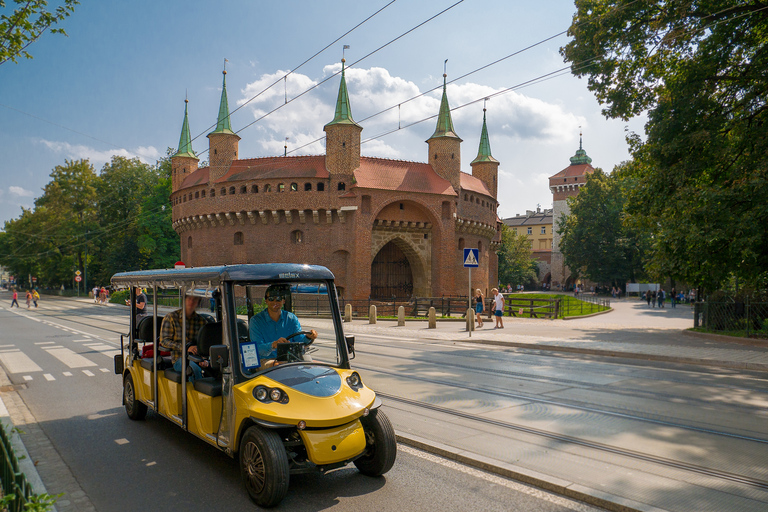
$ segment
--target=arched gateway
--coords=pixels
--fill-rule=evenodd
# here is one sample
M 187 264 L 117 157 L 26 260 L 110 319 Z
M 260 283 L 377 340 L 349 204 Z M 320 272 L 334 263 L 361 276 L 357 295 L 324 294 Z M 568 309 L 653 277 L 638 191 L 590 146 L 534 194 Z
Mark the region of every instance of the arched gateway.
M 378 253 L 371 264 L 371 297 L 375 299 L 402 298 L 412 297 L 413 292 L 413 272 L 407 256 L 393 241 L 389 241 Z

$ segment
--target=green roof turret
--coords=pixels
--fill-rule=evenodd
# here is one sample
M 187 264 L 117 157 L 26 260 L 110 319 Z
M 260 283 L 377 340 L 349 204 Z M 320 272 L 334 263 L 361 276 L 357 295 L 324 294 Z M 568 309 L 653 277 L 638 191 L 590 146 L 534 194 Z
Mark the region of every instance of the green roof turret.
M 487 129 L 486 118 L 486 110 L 484 107 L 483 122 L 478 152 L 477 157 L 470 163 L 473 164 L 483 162 L 499 162 L 492 156 Z
M 218 117 L 216 128 L 212 133 L 213 134 L 221 133 L 226 134 L 234 134 L 231 128 L 226 86 L 226 69 L 223 72 L 223 83 L 222 92 Z
M 185 98 L 185 110 L 183 124 L 179 143 L 177 152 L 171 157 L 187 157 L 197 159 L 198 158 L 192 149 L 191 142 L 188 119 L 188 100 Z
M 359 126 L 352 117 L 345 77 L 345 59 L 342 57 L 342 65 L 340 85 L 337 100 L 334 119 L 325 126 L 344 124 Z
M 430 139 L 445 137 L 460 139 L 458 135 L 455 133 L 452 121 L 449 104 L 448 103 L 446 91 L 446 82 L 447 74 L 443 73 L 444 82 L 441 103 L 436 129 Z
M 574 156 L 570 158 L 571 165 L 587 164 L 591 164 L 592 160 L 587 154 L 585 150 L 583 150 L 582 145 L 582 134 L 580 131 L 580 145 Z

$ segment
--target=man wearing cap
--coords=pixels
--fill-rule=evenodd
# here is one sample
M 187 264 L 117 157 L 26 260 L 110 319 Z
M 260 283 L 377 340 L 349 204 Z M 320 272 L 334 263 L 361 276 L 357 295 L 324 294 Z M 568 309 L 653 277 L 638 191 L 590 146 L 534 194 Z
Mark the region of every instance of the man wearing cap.
M 290 293 L 290 286 L 285 284 L 269 285 L 265 293 L 266 309 L 250 318 L 249 331 L 251 341 L 256 342 L 259 356 L 262 361 L 276 359 L 277 355 L 276 345 L 289 342 L 286 337 L 302 330 L 299 320 L 293 313 L 283 310 L 286 298 Z M 317 332 L 311 329 L 310 334 L 293 337 L 291 342 L 308 343 L 317 338 Z

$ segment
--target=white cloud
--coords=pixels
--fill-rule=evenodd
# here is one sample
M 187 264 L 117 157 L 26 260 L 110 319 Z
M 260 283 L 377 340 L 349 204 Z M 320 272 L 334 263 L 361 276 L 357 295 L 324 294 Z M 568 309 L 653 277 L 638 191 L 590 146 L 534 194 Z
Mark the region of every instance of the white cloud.
M 112 156 L 120 156 L 128 158 L 138 158 L 143 162 L 149 164 L 154 164 L 162 155 L 155 147 L 151 146 L 146 147 L 140 146 L 134 150 L 120 149 L 100 151 L 90 147 L 82 145 L 73 145 L 66 142 L 54 141 L 50 141 L 42 139 L 40 142 L 54 152 L 62 154 L 66 157 L 73 160 L 82 159 L 87 159 L 96 167 L 100 167 L 112 160 Z
M 15 186 L 9 186 L 8 189 L 10 194 L 19 197 L 34 197 L 34 192 L 25 189 L 21 187 Z

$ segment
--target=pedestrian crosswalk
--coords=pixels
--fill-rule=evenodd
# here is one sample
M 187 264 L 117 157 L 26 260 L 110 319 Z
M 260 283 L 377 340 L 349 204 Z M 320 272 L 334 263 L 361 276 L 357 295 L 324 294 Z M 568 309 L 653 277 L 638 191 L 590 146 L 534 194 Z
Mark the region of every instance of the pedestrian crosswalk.
M 44 318 L 36 318 L 26 312 L 19 312 L 18 315 L 56 329 L 61 334 L 49 334 L 45 336 L 46 341 L 37 341 L 30 345 L 6 342 L 15 340 L 4 339 L 5 343 L 0 345 L 0 362 L 8 374 L 17 375 L 27 382 L 35 381 L 52 382 L 62 378 L 85 377 L 94 377 L 100 373 L 114 373 L 106 367 L 107 359 L 111 361 L 120 353 L 119 344 L 84 331 Z M 62 364 L 51 364 L 51 357 Z M 67 370 L 52 371 L 56 367 L 63 367 Z

